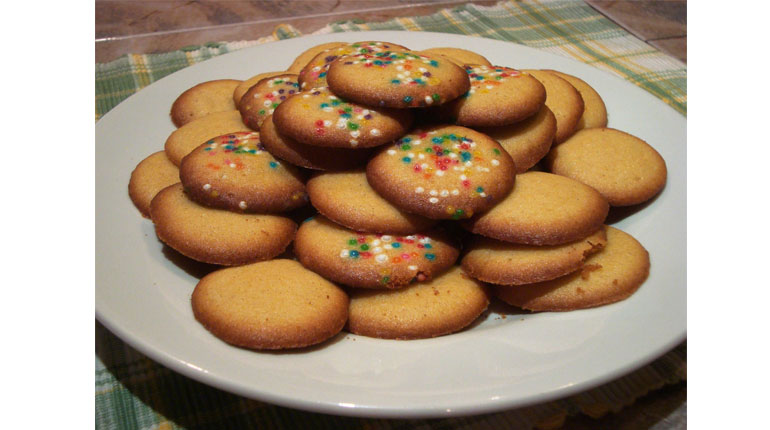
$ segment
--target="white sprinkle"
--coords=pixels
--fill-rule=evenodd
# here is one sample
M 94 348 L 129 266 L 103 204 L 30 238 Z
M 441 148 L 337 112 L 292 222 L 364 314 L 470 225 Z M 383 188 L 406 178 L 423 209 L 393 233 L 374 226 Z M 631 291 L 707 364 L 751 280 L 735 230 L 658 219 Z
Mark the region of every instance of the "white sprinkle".
M 387 244 L 383 245 L 384 250 L 385 249 L 388 250 L 392 249 L 392 245 L 388 244 Z
M 378 129 L 374 128 L 375 129 L 371 129 L 370 134 L 373 136 L 378 136 L 380 135 L 380 131 Z
M 421 168 L 426 169 L 430 166 L 426 163 L 422 163 L 421 166 Z
M 273 103 L 269 100 L 267 100 L 262 104 L 266 107 L 270 106 Z
M 425 99 L 425 103 L 429 105 L 433 103 L 433 100 L 431 96 L 425 96 L 424 101 Z
M 436 196 L 438 195 L 438 191 L 436 190 L 432 190 L 428 193 L 432 196 Z
M 462 181 L 467 180 L 467 176 L 465 175 L 460 175 L 460 180 Z
M 429 202 L 434 204 L 438 202 L 439 201 L 438 198 L 434 197 L 431 197 L 429 200 Z
M 486 87 L 487 89 L 491 89 L 494 87 L 490 85 L 487 85 Z
M 420 194 L 424 192 L 425 191 L 423 187 L 417 187 L 415 190 L 416 193 Z
M 382 242 L 378 239 L 375 239 L 372 243 L 373 246 L 379 246 L 381 243 Z
M 311 97 L 307 94 L 303 95 L 303 98 L 309 98 Z M 304 82 L 302 85 L 303 89 L 304 88 L 306 84 Z
M 328 112 L 332 112 L 332 108 L 330 107 L 326 107 L 322 109 L 323 111 Z
M 396 67 L 397 70 L 402 71 L 404 70 L 404 67 L 400 65 Z
M 329 95 L 329 97 L 328 98 L 332 100 L 336 100 L 337 98 L 337 97 L 333 95 Z
M 442 176 L 443 176 L 445 172 L 441 170 L 439 170 L 435 172 L 437 176 L 441 177 Z
M 230 162 L 229 167 L 234 168 L 236 167 L 236 164 L 235 163 L 231 163 Z
M 360 135 L 360 131 L 356 130 L 354 131 L 353 131 L 349 134 L 354 138 L 358 138 Z
M 356 119 L 361 120 L 365 117 L 364 116 L 359 114 L 359 115 L 356 116 Z
M 424 238 L 419 240 L 419 243 L 423 244 L 430 243 L 431 241 L 431 239 L 427 237 Z
M 358 141 L 356 139 L 352 139 L 348 142 L 352 145 L 350 146 L 356 146 L 358 145 Z
M 324 122 L 323 122 L 325 127 L 328 127 L 332 125 L 332 121 L 330 120 L 324 120 Z
M 493 166 L 498 166 L 500 164 L 498 160 L 494 159 L 490 161 Z
M 410 235 L 406 237 L 406 239 L 413 240 L 417 237 L 413 235 Z
M 372 249 L 372 252 L 375 254 L 379 254 L 383 252 L 382 248 L 380 247 L 376 247 Z
M 442 190 L 440 193 L 441 196 L 443 197 L 447 197 L 449 195 L 449 191 L 447 190 Z
M 391 155 L 395 155 L 396 153 L 396 151 L 392 149 L 391 149 L 387 151 L 387 154 Z
M 418 153 L 418 157 L 421 161 L 422 160 L 426 158 L 424 154 L 420 153 L 419 155 Z
M 457 189 L 453 189 L 451 192 L 451 194 L 456 196 L 459 195 L 459 190 Z
M 421 68 L 420 66 L 419 71 L 424 72 L 428 71 L 427 70 L 426 68 L 422 67 Z
M 415 145 L 419 145 L 423 142 L 422 141 L 418 139 L 418 140 L 413 141 L 412 144 Z
M 315 71 L 316 71 L 316 72 L 321 70 L 321 67 L 319 66 L 314 67 L 312 70 Z
M 484 192 L 482 192 L 478 195 L 480 195 L 480 197 L 485 197 L 488 195 Z
M 337 122 L 336 127 L 342 129 L 346 128 L 347 124 L 348 121 L 344 118 L 340 118 Z
M 340 257 L 343 258 L 347 258 L 349 255 L 349 251 L 347 249 L 343 249 L 340 254 Z
M 388 256 L 384 254 L 380 254 L 376 256 L 375 259 L 377 262 L 382 263 L 386 262 L 388 258 Z
M 418 267 L 414 265 L 410 265 L 409 267 L 408 265 L 408 269 L 412 271 L 418 270 Z
M 368 115 L 370 112 L 371 111 L 367 109 L 363 109 L 365 110 L 361 110 L 363 111 L 361 112 L 363 116 Z
M 388 235 L 384 235 L 379 238 L 383 241 L 381 242 L 391 242 L 392 240 L 392 236 Z
M 239 207 L 243 210 L 247 209 L 247 205 L 245 201 L 241 201 L 239 204 Z
M 455 153 L 450 153 L 449 156 L 450 158 L 455 159 L 459 156 Z
M 204 190 L 207 191 L 211 189 L 211 185 L 209 184 L 205 184 L 203 187 Z

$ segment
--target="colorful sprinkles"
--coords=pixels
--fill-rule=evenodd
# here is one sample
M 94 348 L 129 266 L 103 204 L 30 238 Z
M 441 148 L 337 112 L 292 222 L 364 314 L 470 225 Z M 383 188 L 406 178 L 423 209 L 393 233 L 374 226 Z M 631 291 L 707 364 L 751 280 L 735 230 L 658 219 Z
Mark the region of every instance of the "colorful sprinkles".
M 304 99 L 315 99 L 303 105 L 308 109 L 317 108 L 319 117 L 314 120 L 315 131 L 316 135 L 325 135 L 329 129 L 335 129 L 346 131 L 350 137 L 349 142 L 352 148 L 358 146 L 362 134 L 367 133 L 371 136 L 376 137 L 380 136 L 381 131 L 370 126 L 370 121 L 374 119 L 378 113 L 365 107 L 352 104 L 334 95 L 325 87 L 311 89 L 302 93 Z M 337 116 L 335 120 L 329 119 L 330 115 Z
M 312 85 L 313 86 L 325 85 L 327 73 L 330 65 L 333 61 L 343 56 L 362 54 L 369 54 L 389 50 L 393 47 L 389 44 L 381 42 L 360 42 L 332 49 L 325 52 L 323 56 L 320 55 L 300 72 L 300 76 L 301 88 L 306 88 Z
M 433 262 L 436 258 L 433 248 L 433 242 L 429 237 L 422 235 L 412 235 L 403 237 L 387 235 L 376 235 L 360 233 L 356 233 L 356 236 L 348 239 L 340 252 L 340 258 L 354 260 L 371 260 L 384 265 L 388 263 L 392 265 L 407 264 L 407 269 L 414 272 L 418 271 L 420 261 Z M 391 272 L 389 267 L 383 267 L 381 283 L 386 284 L 390 282 L 390 276 Z
M 493 90 L 509 78 L 515 78 L 521 76 L 521 72 L 511 68 L 503 67 L 475 66 L 465 65 L 464 67 L 469 77 L 471 86 L 468 92 L 462 96 L 466 98 L 476 93 L 485 94 Z
M 262 116 L 266 116 L 272 114 L 277 106 L 288 98 L 299 92 L 299 85 L 297 81 L 283 77 L 277 77 L 266 81 L 267 88 L 265 93 L 255 93 L 253 97 L 257 100 L 257 115 Z

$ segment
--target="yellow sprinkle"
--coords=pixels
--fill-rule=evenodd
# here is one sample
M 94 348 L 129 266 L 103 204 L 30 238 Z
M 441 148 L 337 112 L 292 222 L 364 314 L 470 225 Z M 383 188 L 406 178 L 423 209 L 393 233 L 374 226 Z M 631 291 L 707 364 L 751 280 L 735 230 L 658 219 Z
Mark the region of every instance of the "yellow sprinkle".
M 450 214 L 454 214 L 455 210 L 455 208 L 451 206 L 448 206 L 446 209 L 446 213 L 452 215 Z
M 435 77 L 432 77 L 427 80 L 428 84 L 433 85 L 437 85 L 441 82 L 440 79 L 439 79 Z
M 219 194 L 218 191 L 214 190 L 210 193 L 212 195 L 210 196 L 217 198 Z

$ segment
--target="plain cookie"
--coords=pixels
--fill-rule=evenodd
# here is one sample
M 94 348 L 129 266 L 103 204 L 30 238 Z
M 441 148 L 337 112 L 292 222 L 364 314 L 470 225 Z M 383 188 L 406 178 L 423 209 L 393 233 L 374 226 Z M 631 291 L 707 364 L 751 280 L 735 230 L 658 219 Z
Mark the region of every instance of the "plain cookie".
M 168 186 L 179 182 L 179 168 L 170 161 L 163 150 L 152 154 L 140 162 L 133 171 L 131 175 L 128 187 L 129 195 L 134 204 L 143 216 L 149 218 L 150 202 L 159 191 Z
M 178 127 L 197 119 L 213 113 L 233 110 L 237 108 L 233 100 L 233 95 L 235 88 L 242 82 L 239 80 L 223 79 L 219 80 L 208 81 L 198 84 L 182 93 L 173 103 L 170 114 L 173 123 Z
M 564 79 L 575 87 L 580 94 L 584 102 L 584 111 L 577 125 L 577 130 L 588 128 L 597 128 L 606 127 L 608 120 L 606 108 L 603 100 L 597 91 L 587 83 L 580 78 L 561 72 L 554 70 L 546 70 Z
M 557 123 L 557 130 L 554 143 L 558 144 L 564 141 L 572 135 L 577 129 L 578 123 L 583 114 L 584 108 L 584 102 L 580 94 L 575 87 L 565 80 L 552 73 L 540 70 L 524 70 L 533 76 L 543 84 L 547 95 L 545 103 L 555 115 Z
M 428 55 L 437 55 L 445 57 L 459 66 L 463 66 L 467 64 L 474 65 L 479 65 L 492 66 L 491 62 L 481 55 L 472 51 L 460 48 L 452 47 L 437 47 L 427 49 L 420 51 L 416 51 L 419 53 L 424 53 Z
M 522 173 L 530 169 L 546 156 L 551 148 L 556 132 L 556 118 L 547 106 L 543 106 L 537 114 L 524 120 L 508 126 L 480 128 L 477 130 L 496 140 L 512 157 L 518 173 Z

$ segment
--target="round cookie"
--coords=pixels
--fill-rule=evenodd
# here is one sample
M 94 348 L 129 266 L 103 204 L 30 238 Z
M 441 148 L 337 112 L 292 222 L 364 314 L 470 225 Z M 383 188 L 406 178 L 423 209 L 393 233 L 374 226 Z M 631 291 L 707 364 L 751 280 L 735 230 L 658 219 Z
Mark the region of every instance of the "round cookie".
M 542 83 L 545 88 L 547 94 L 545 103 L 555 115 L 557 123 L 557 131 L 554 139 L 554 143 L 558 144 L 564 141 L 572 135 L 576 131 L 578 122 L 582 116 L 584 109 L 584 102 L 580 94 L 575 87 L 565 80 L 549 72 L 540 70 L 524 70 L 533 76 Z
M 449 102 L 466 93 L 470 88 L 470 82 L 464 70 L 450 61 L 441 58 L 418 54 L 406 51 L 387 51 L 370 54 L 349 55 L 338 59 L 331 63 L 326 77 L 330 90 L 339 96 L 367 106 L 373 106 L 397 108 L 436 106 Z
M 459 66 L 463 66 L 467 64 L 478 65 L 492 66 L 492 63 L 487 60 L 484 56 L 474 52 L 460 48 L 452 47 L 438 47 L 434 48 L 430 48 L 417 52 L 429 55 L 436 55 L 445 57 Z
M 179 168 L 170 161 L 163 150 L 150 155 L 139 163 L 131 174 L 128 188 L 129 196 L 134 204 L 143 216 L 149 218 L 149 214 L 150 202 L 159 191 L 168 186 L 179 182 Z
M 506 196 L 513 186 L 516 168 L 510 156 L 497 142 L 482 133 L 460 126 L 443 125 L 416 131 L 385 147 L 368 162 L 367 169 L 367 178 L 371 186 L 388 201 L 405 211 L 433 219 L 463 219 L 488 209 Z
M 170 114 L 173 123 L 179 127 L 195 119 L 217 112 L 228 111 L 236 109 L 233 99 L 233 95 L 235 88 L 242 82 L 239 80 L 224 79 L 220 80 L 207 81 L 194 86 L 184 92 L 176 99 L 172 105 Z
M 519 174 L 528 170 L 546 156 L 552 145 L 556 130 L 556 118 L 547 106 L 543 106 L 537 114 L 517 123 L 508 126 L 480 128 L 478 130 L 499 142 L 504 149 L 510 154 Z
M 499 241 L 481 236 L 475 236 L 466 247 L 467 252 L 460 263 L 467 274 L 481 281 L 501 285 L 519 285 L 545 281 L 566 275 L 580 269 L 583 265 L 587 257 L 602 250 L 606 243 L 606 234 L 603 227 L 584 239 L 562 245 L 544 246 L 520 245 Z
M 434 226 L 438 222 L 416 215 L 407 213 L 400 210 L 381 197 L 372 189 L 367 180 L 365 170 L 360 170 L 322 173 L 314 176 L 307 182 L 307 190 L 313 206 L 322 214 L 333 221 L 353 230 L 363 232 L 402 235 L 407 235 L 425 231 Z
M 389 289 L 403 287 L 414 281 L 425 281 L 446 270 L 456 261 L 459 251 L 446 234 L 438 230 L 432 230 L 419 235 L 400 236 L 360 233 L 340 226 L 319 215 L 305 221 L 298 229 L 294 245 L 294 253 L 304 266 L 328 279 L 348 286 L 362 288 Z
M 247 132 L 252 131 L 248 126 L 243 123 L 241 115 L 238 110 L 232 110 L 228 111 L 214 113 L 192 121 L 180 127 L 172 132 L 167 139 L 164 147 L 166 154 L 171 162 L 177 166 L 181 165 L 181 160 L 188 154 L 203 143 L 215 137 L 229 133 L 236 132 Z
M 609 206 L 604 197 L 591 187 L 566 177 L 538 171 L 530 171 L 516 176 L 516 185 L 508 196 L 486 213 L 477 216 L 462 225 L 473 233 L 508 242 L 532 245 L 557 245 L 575 241 L 586 237 L 600 228 L 608 214 Z
M 596 90 L 580 78 L 561 72 L 554 70 L 546 70 L 564 79 L 576 88 L 580 94 L 584 102 L 584 111 L 577 125 L 576 130 L 580 130 L 586 128 L 597 128 L 606 127 L 608 120 L 606 108 L 602 98 Z
M 224 265 L 240 265 L 263 260 L 269 260 L 282 253 L 293 239 L 297 228 L 296 224 L 289 218 L 271 215 L 244 214 L 201 206 L 189 199 L 184 192 L 182 184 L 177 183 L 160 191 L 151 202 L 150 213 L 158 238 L 169 246 L 187 257 L 206 263 Z
M 624 132 L 608 128 L 594 128 L 581 130 L 564 143 L 552 149 L 546 158 L 546 167 L 554 173 L 572 178 L 593 187 L 603 195 L 612 206 L 627 206 L 641 203 L 648 200 L 660 192 L 665 185 L 667 177 L 667 170 L 665 162 L 658 152 L 643 140 Z
M 405 47 L 388 42 L 372 41 L 363 41 L 344 45 L 323 51 L 319 53 L 308 62 L 304 68 L 300 71 L 298 80 L 302 89 L 308 89 L 316 87 L 327 86 L 326 79 L 330 64 L 337 59 L 343 56 L 357 54 L 366 54 L 394 50 L 408 50 Z
M 456 266 L 429 282 L 415 284 L 402 289 L 385 291 L 377 290 L 356 290 L 350 292 L 350 304 L 347 330 L 352 333 L 370 337 L 390 339 L 413 339 L 430 338 L 457 332 L 468 326 L 482 314 L 489 304 L 489 293 L 485 286 L 464 273 Z
M 464 69 L 468 75 L 471 86 L 469 91 L 457 99 L 446 104 L 438 109 L 438 114 L 443 117 L 451 119 L 447 122 L 470 127 L 486 127 L 510 125 L 536 114 L 544 105 L 546 98 L 546 92 L 544 87 L 538 80 L 526 73 L 522 73 L 515 69 L 499 66 L 465 65 Z
M 326 86 L 303 91 L 279 105 L 273 115 L 273 121 L 279 133 L 305 144 L 328 147 L 345 148 L 365 148 L 382 145 L 403 136 L 411 127 L 413 120 L 413 113 L 407 110 L 371 108 L 344 99 L 335 95 Z
M 305 269 L 296 261 L 283 259 L 269 261 L 222 269 L 211 273 L 199 281 L 192 293 L 191 302 L 194 317 L 213 335 L 230 344 L 251 349 L 276 349 L 299 348 L 320 343 L 338 334 L 347 322 L 349 302 L 348 296 L 338 287 L 312 272 Z
M 365 164 L 371 154 L 371 150 L 363 149 L 331 148 L 302 144 L 293 139 L 278 133 L 270 115 L 263 122 L 260 131 L 260 137 L 266 149 L 274 156 L 294 165 L 314 170 L 333 171 L 347 170 Z
M 586 262 L 583 269 L 566 276 L 545 282 L 519 286 L 496 286 L 494 290 L 496 295 L 507 303 L 530 311 L 567 311 L 599 306 L 623 300 L 632 295 L 648 277 L 650 265 L 649 254 L 637 240 L 623 231 L 608 226 L 606 230 L 607 236 L 607 243 L 604 250 L 590 257 Z
M 329 42 L 314 46 L 302 52 L 292 63 L 287 69 L 287 72 L 296 74 L 300 73 L 307 64 L 320 53 L 325 51 L 347 45 L 349 44 L 345 42 Z
M 235 211 L 266 213 L 285 212 L 306 204 L 307 200 L 304 184 L 296 167 L 282 164 L 263 148 L 258 132 L 239 132 L 216 137 L 201 145 L 183 159 L 180 168 L 180 178 L 189 197 L 196 202 L 207 206 Z
M 255 130 L 259 130 L 263 121 L 267 116 L 272 115 L 275 109 L 283 102 L 294 95 L 299 92 L 299 85 L 297 82 L 297 75 L 293 74 L 282 74 L 261 80 L 253 86 L 245 93 L 238 106 L 240 112 L 244 123 Z
M 288 73 L 295 73 L 297 72 L 285 71 L 275 71 L 271 72 L 261 73 L 241 82 L 235 89 L 233 93 L 233 99 L 235 106 L 238 106 L 242 97 L 251 87 L 255 85 L 260 81 L 264 79 Z

